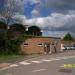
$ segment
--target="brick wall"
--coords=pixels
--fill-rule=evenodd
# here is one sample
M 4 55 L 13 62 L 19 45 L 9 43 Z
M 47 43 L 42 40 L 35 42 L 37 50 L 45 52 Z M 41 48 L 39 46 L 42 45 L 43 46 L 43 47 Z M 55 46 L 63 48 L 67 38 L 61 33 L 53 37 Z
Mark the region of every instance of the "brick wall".
M 49 38 L 46 37 L 46 38 L 43 38 L 41 37 L 41 38 L 31 38 L 26 40 L 25 42 L 23 42 L 23 44 L 21 45 L 21 50 L 24 54 L 32 54 L 32 53 L 44 53 L 44 45 L 46 43 L 51 45 L 53 43 L 53 38 L 50 38 L 50 37 Z M 57 44 L 57 47 L 56 48 L 58 49 L 59 52 L 59 46 L 60 46 L 60 44 Z M 54 52 L 54 49 L 52 48 L 52 50 L 50 49 L 52 52 Z M 57 47 L 58 47 L 58 48 Z

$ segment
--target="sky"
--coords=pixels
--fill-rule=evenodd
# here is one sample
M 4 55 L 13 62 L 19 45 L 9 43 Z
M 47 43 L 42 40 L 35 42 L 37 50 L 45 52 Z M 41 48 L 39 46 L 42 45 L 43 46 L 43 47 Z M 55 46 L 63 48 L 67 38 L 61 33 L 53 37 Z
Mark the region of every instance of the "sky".
M 19 20 L 23 25 L 27 25 L 31 26 L 35 25 L 41 28 L 42 29 L 44 29 L 43 35 L 46 36 L 61 36 L 66 33 L 70 32 L 74 37 L 75 35 L 75 0 L 14 0 L 18 2 L 18 4 L 20 4 L 23 9 L 23 13 L 21 14 L 17 13 L 19 14 L 14 15 L 14 18 Z

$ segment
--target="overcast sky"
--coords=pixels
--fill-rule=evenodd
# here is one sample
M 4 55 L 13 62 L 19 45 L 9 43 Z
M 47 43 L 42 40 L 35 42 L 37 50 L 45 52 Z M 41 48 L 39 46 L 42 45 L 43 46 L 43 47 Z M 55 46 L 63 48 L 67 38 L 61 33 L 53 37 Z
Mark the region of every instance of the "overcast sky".
M 35 25 L 40 27 L 46 29 L 44 33 L 44 35 L 48 35 L 47 34 L 49 35 L 54 34 L 54 36 L 59 34 L 60 36 L 63 32 L 63 34 L 67 32 L 70 32 L 74 34 L 75 32 L 75 0 L 15 0 L 22 4 L 23 3 L 22 7 L 24 11 L 23 10 L 23 14 L 16 14 L 14 17 L 14 18 L 19 19 L 21 23 L 25 25 L 31 25 L 29 26 L 34 25 Z

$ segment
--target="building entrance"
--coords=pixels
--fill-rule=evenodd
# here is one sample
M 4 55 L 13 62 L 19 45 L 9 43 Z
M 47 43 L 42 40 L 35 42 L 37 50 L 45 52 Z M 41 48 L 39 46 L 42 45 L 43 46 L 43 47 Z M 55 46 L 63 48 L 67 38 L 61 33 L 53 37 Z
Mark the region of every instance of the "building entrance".
M 50 44 L 45 44 L 44 46 L 44 50 L 45 54 L 49 54 L 50 50 Z

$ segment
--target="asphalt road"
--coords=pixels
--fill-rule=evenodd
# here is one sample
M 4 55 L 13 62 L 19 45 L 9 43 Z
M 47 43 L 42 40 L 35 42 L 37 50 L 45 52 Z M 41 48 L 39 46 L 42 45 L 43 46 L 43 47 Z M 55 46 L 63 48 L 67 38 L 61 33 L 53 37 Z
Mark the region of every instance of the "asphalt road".
M 6 68 L 8 69 L 4 69 L 0 71 L 0 75 L 75 75 L 75 68 L 74 67 L 72 68 L 68 68 L 60 67 L 64 64 L 75 64 L 75 56 L 74 55 L 72 56 L 73 55 L 67 56 L 61 56 L 60 54 L 58 55 L 55 56 L 55 54 L 53 57 L 49 55 L 43 56 L 38 58 L 25 61 L 23 61 L 16 63 L 13 64 L 8 67 Z

